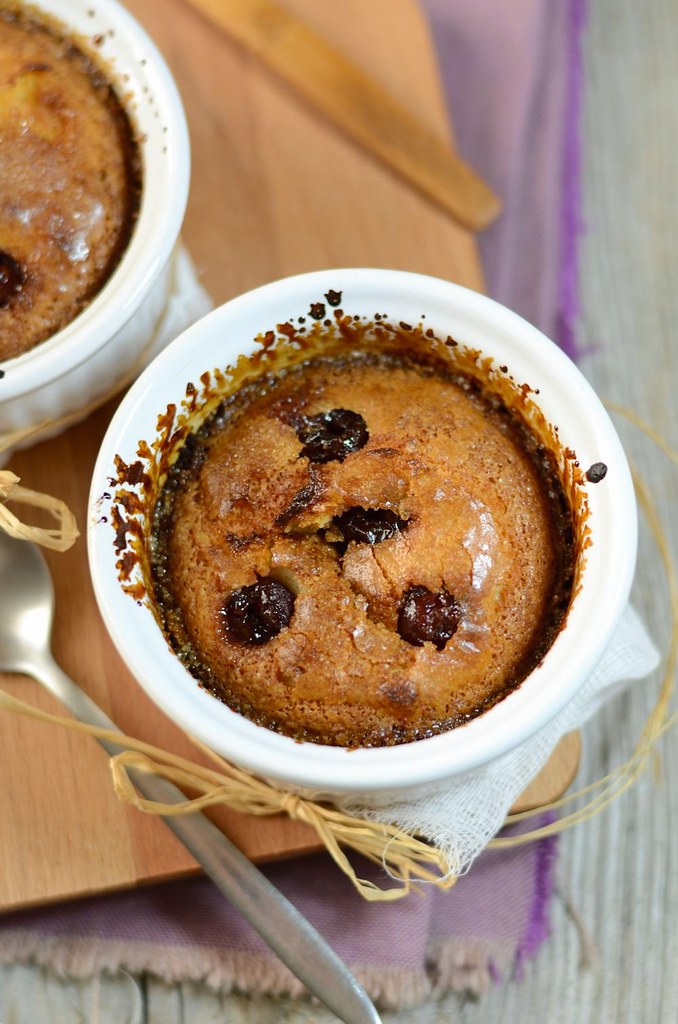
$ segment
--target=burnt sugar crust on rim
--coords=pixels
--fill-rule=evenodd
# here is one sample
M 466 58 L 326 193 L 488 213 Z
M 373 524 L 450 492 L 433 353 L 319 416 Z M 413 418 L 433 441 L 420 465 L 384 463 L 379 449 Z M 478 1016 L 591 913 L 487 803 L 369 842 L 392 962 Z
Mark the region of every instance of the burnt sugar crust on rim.
M 212 395 L 197 423 L 187 414 L 177 430 L 177 409 L 167 410 L 161 457 L 119 467 L 116 530 L 121 572 L 133 597 L 149 601 L 172 647 L 199 683 L 232 708 L 266 727 L 298 739 L 349 747 L 388 745 L 423 738 L 461 725 L 506 696 L 540 661 L 561 628 L 577 584 L 576 562 L 586 544 L 585 514 L 572 503 L 579 475 L 571 455 L 563 455 L 569 477 L 552 449 L 503 398 L 502 391 L 526 405 L 531 388 L 510 382 L 503 367 L 491 374 L 502 381 L 485 388 L 489 367 L 475 354 L 452 358 L 456 344 L 409 325 L 370 324 L 368 345 L 363 326 L 350 323 L 339 308 L 331 321 L 316 321 L 310 332 L 320 344 L 303 346 L 291 325 L 278 325 L 278 334 L 298 345 L 294 359 L 254 359 L 222 397 Z M 133 516 L 140 490 L 150 499 L 143 528 Z M 136 559 L 144 584 L 131 582 Z M 187 408 L 195 402 L 196 387 L 187 388 Z M 263 334 L 261 352 L 266 354 L 273 341 Z
M 141 159 L 133 128 L 105 70 L 79 39 L 71 38 L 62 26 L 35 8 L 0 0 L 0 160 L 8 185 L 0 195 L 0 360 L 12 359 L 34 348 L 72 321 L 98 293 L 114 271 L 129 242 L 138 215 L 141 186 Z

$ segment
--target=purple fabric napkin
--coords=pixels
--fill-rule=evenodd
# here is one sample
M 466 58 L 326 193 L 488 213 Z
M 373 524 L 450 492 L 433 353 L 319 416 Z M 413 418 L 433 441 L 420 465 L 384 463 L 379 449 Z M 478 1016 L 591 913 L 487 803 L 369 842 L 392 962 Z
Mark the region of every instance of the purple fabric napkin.
M 496 191 L 504 203 L 501 216 L 479 239 L 488 293 L 529 320 L 562 346 L 572 357 L 575 353 L 573 322 L 578 310 L 577 273 L 577 238 L 580 226 L 579 168 L 580 162 L 579 116 L 582 81 L 581 35 L 585 19 L 585 0 L 512 0 L 508 5 L 486 0 L 420 0 L 429 17 L 452 119 L 457 149 Z
M 532 956 L 548 932 L 548 904 L 551 892 L 556 839 L 546 839 L 507 851 L 486 851 L 451 891 L 414 893 L 399 902 L 379 905 L 367 904 L 323 854 L 269 866 L 265 872 L 273 882 L 323 934 L 380 1006 L 396 1008 L 410 1007 L 451 989 L 481 992 L 492 982 L 519 973 L 525 957 Z M 204 877 L 5 916 L 0 927 L 0 962 L 35 961 L 70 976 L 83 977 L 120 967 L 132 972 L 150 972 L 168 981 L 199 980 L 219 990 L 298 995 L 304 990 L 301 984 L 267 948 L 252 929 Z M 388 882 L 381 868 L 361 862 L 360 873 L 384 885 Z M 543 814 L 538 820 L 539 825 L 553 819 Z
M 503 214 L 480 240 L 489 294 L 524 315 L 573 354 L 572 320 L 577 311 L 576 265 L 579 206 L 579 101 L 581 81 L 580 40 L 586 0 L 514 0 L 508 5 L 489 0 L 421 0 L 431 24 L 460 153 L 492 184 L 504 202 Z M 555 841 L 545 840 L 506 852 L 486 851 L 449 893 L 429 889 L 392 904 L 368 904 L 361 899 L 327 856 L 319 855 L 270 866 L 266 873 L 328 939 L 382 1006 L 410 1006 L 450 989 L 479 992 L 492 981 L 514 977 L 547 935 Z M 201 979 L 214 987 L 259 992 L 299 992 L 300 985 L 205 878 L 191 880 L 4 917 L 0 922 L 0 962 L 33 960 L 79 977 L 106 969 L 149 971 L 169 980 Z M 367 865 L 364 874 L 376 878 L 381 870 Z

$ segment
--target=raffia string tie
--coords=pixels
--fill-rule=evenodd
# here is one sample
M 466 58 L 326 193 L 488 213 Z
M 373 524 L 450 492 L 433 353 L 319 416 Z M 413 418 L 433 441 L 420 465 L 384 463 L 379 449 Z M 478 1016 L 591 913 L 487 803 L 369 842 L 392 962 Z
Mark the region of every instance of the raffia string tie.
M 300 798 L 297 794 L 291 793 L 286 793 L 281 804 L 281 808 L 289 817 L 294 818 L 298 817 L 299 811 Z
M 76 518 L 63 500 L 20 486 L 20 478 L 9 470 L 0 470 L 0 528 L 14 538 L 34 541 L 44 547 L 59 551 L 64 551 L 71 547 L 79 535 Z M 51 528 L 26 525 L 6 504 L 8 500 L 43 509 L 55 520 L 57 525 Z
M 196 746 L 215 764 L 214 769 L 186 759 L 129 736 L 83 723 L 65 716 L 55 715 L 34 707 L 0 689 L 0 708 L 108 741 L 124 749 L 109 760 L 114 788 L 119 798 L 144 812 L 164 816 L 189 814 L 223 803 L 236 811 L 256 816 L 270 816 L 283 812 L 313 828 L 332 858 L 363 898 L 369 901 L 395 901 L 405 896 L 421 882 L 432 883 L 446 890 L 457 881 L 441 852 L 424 841 L 391 827 L 350 816 L 331 806 L 289 793 L 225 761 L 195 740 Z M 134 787 L 133 777 L 136 772 L 151 773 L 166 779 L 186 791 L 199 794 L 176 804 L 165 804 L 143 798 Z M 345 851 L 351 850 L 384 867 L 389 877 L 401 884 L 384 888 L 358 876 Z
M 455 868 L 435 846 L 396 827 L 346 814 L 337 808 L 289 792 L 227 762 L 194 739 L 194 743 L 215 767 L 193 762 L 129 736 L 96 727 L 35 708 L 0 690 L 0 708 L 109 741 L 122 749 L 110 761 L 114 789 L 119 798 L 145 812 L 164 816 L 186 814 L 220 804 L 249 815 L 266 816 L 283 812 L 313 828 L 332 858 L 363 898 L 370 901 L 394 901 L 405 896 L 421 882 L 447 889 L 456 882 Z M 639 501 L 646 515 L 666 571 L 671 609 L 671 635 L 660 692 L 630 759 L 606 777 L 558 801 L 525 814 L 509 815 L 508 822 L 530 817 L 548 808 L 560 809 L 570 802 L 587 798 L 582 806 L 543 828 L 537 828 L 514 837 L 492 839 L 490 846 L 502 848 L 525 843 L 566 829 L 597 814 L 636 780 L 661 736 L 678 721 L 678 715 L 667 716 L 678 659 L 678 580 L 667 540 L 655 508 L 642 481 L 634 474 Z M 143 798 L 134 787 L 135 772 L 153 773 L 170 781 L 184 791 L 196 794 L 177 804 L 163 804 Z M 390 878 L 402 884 L 383 888 L 358 876 L 345 851 L 350 849 L 383 866 Z M 669 457 L 678 464 L 678 455 L 662 444 Z M 634 417 L 635 426 L 643 427 Z M 645 431 L 654 439 L 651 429 Z

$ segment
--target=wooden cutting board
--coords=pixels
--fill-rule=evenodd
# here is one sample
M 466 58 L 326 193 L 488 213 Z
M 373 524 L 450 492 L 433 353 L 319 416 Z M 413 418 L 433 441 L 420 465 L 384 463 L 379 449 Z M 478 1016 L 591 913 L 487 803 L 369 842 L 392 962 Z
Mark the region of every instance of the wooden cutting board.
M 333 266 L 382 266 L 431 273 L 481 290 L 482 278 L 473 237 L 341 135 L 181 0 L 129 0 L 127 6 L 149 30 L 168 60 L 184 99 L 192 138 L 193 168 L 191 192 L 183 237 L 216 304 L 269 280 L 299 272 Z M 198 867 L 162 822 L 120 804 L 112 793 L 106 755 L 92 739 L 8 714 L 0 715 L 0 911 L 195 873 Z M 426 26 L 413 0 L 342 0 L 341 5 L 288 0 L 286 6 L 315 26 L 435 131 L 447 136 L 448 120 Z M 83 537 L 68 554 L 48 554 L 58 600 L 53 647 L 58 662 L 126 732 L 194 758 L 189 741 L 148 700 L 121 663 L 100 621 L 89 582 Z M 27 486 L 65 498 L 84 527 L 89 477 L 101 437 L 115 406 L 114 401 L 60 437 L 13 458 L 11 466 Z M 318 847 L 313 832 L 282 817 L 260 821 L 220 809 L 213 818 L 253 860 L 289 856 Z M 578 737 L 569 738 L 521 804 L 526 807 L 559 794 L 570 782 L 578 761 Z M 43 708 L 59 712 L 58 704 L 29 679 L 0 676 L 1 687 Z

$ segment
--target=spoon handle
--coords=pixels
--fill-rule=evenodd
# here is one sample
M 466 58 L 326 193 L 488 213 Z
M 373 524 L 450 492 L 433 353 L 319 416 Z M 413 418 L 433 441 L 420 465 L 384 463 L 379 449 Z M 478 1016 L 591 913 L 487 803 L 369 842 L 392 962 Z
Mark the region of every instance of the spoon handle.
M 367 994 L 337 955 L 307 920 L 230 841 L 201 811 L 190 815 L 165 817 L 164 821 L 186 847 L 219 889 L 243 915 L 269 946 L 315 996 L 347 1024 L 379 1024 L 380 1019 Z M 96 703 L 67 676 L 52 659 L 45 658 L 30 665 L 30 674 L 65 705 L 77 719 L 89 724 L 111 730 L 120 731 Z M 174 784 L 155 776 L 133 771 L 132 776 L 135 786 L 146 798 L 165 803 L 178 803 L 186 797 Z M 103 740 L 98 740 L 110 755 L 116 754 L 122 748 Z

